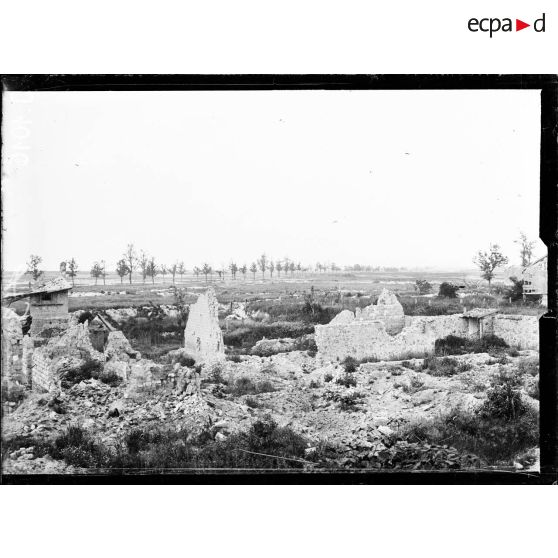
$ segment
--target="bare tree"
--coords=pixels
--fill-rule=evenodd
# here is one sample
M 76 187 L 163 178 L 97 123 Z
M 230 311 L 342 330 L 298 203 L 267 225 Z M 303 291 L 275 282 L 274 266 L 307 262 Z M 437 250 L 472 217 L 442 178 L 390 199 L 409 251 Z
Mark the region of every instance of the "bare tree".
M 272 261 L 270 261 L 268 265 L 268 267 L 270 274 L 272 280 L 273 278 L 273 274 L 275 270 L 275 263 Z
M 279 279 L 280 277 L 281 271 L 283 270 L 283 266 L 281 261 L 279 260 L 276 265 L 277 272 L 278 274 Z
M 246 278 L 246 276 L 248 269 L 246 264 L 242 264 L 244 265 L 238 270 L 242 273 L 244 281 Z
M 298 262 L 296 266 L 297 271 L 300 272 L 301 272 L 302 268 L 302 266 L 300 262 Z
M 291 277 L 293 275 L 296 267 L 294 263 L 295 262 L 290 262 L 289 265 L 289 269 L 291 273 Z
M 491 282 L 495 274 L 496 269 L 508 263 L 508 258 L 502 254 L 498 245 L 496 244 L 491 244 L 488 251 L 479 251 L 473 260 L 473 261 L 479 268 L 484 279 L 488 281 L 489 291 L 491 287 Z
M 176 262 L 171 266 L 170 267 L 168 271 L 172 276 L 172 281 L 174 285 L 175 281 L 175 277 L 178 270 L 178 265 Z
M 129 244 L 127 247 L 125 252 L 123 256 L 123 259 L 128 269 L 129 279 L 129 283 L 132 284 L 132 275 L 136 265 L 137 259 L 137 255 L 133 244 Z
M 101 275 L 103 279 L 103 285 L 106 285 L 106 264 L 105 260 L 101 260 L 100 264 L 102 272 Z
M 235 262 L 231 262 L 229 265 L 229 268 L 231 272 L 232 278 L 234 280 L 236 279 L 236 275 L 238 271 L 238 266 Z
M 267 268 L 267 263 L 268 261 L 266 256 L 264 252 L 260 257 L 257 262 L 260 269 L 262 273 L 262 279 L 265 279 L 265 272 Z
M 72 283 L 75 287 L 75 278 L 77 275 L 78 266 L 76 261 L 74 257 L 72 257 L 67 263 L 67 272 L 68 276 L 70 276 L 72 280 Z
M 169 268 L 164 264 L 161 264 L 159 267 L 159 271 L 160 273 L 163 277 L 163 284 L 165 281 L 165 277 L 168 272 L 169 272 Z
M 44 272 L 38 268 L 41 263 L 43 259 L 37 255 L 31 255 L 27 264 L 27 269 L 26 273 L 32 276 L 33 281 L 37 281 L 43 274 Z
M 146 276 L 150 276 L 152 280 L 152 284 L 154 284 L 154 280 L 156 275 L 159 273 L 159 269 L 155 262 L 155 261 L 154 257 L 151 257 L 147 264 L 145 271 Z
M 207 283 L 207 278 L 210 273 L 211 275 L 213 271 L 211 266 L 209 264 L 205 263 L 204 263 L 201 269 L 201 273 L 204 274 L 205 278 L 205 282 Z
M 102 276 L 103 272 L 103 270 L 101 266 L 98 262 L 95 262 L 92 267 L 90 271 L 90 275 L 95 278 L 95 284 L 96 286 L 98 282 L 98 278 Z
M 521 265 L 524 268 L 530 265 L 532 259 L 535 243 L 535 242 L 529 240 L 524 232 L 520 232 L 519 238 L 513 242 L 519 245 L 520 249 L 520 253 Z
M 123 282 L 123 277 L 130 274 L 131 275 L 130 269 L 125 259 L 123 258 L 117 262 L 116 271 L 116 273 L 120 276 L 121 280 L 121 285 Z
M 195 275 L 198 280 L 200 273 L 201 275 L 201 270 L 198 266 L 194 267 L 193 272 Z
M 255 280 L 255 275 L 258 269 L 258 267 L 256 263 L 254 261 L 250 266 L 250 272 L 252 272 L 253 276 L 253 280 Z
M 184 265 L 184 261 L 183 263 L 182 261 L 178 263 L 178 267 L 177 271 L 181 278 L 181 283 L 183 280 L 183 276 L 186 272 L 185 266 Z
M 142 251 L 138 260 L 138 263 L 141 270 L 143 283 L 145 283 L 147 275 L 148 275 L 147 271 L 149 264 L 149 258 L 147 254 L 143 251 Z

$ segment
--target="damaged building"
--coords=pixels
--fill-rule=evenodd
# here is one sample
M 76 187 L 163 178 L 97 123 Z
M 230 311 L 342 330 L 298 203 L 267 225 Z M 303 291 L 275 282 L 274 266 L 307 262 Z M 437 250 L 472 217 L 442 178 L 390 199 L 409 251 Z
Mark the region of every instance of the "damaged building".
M 487 335 L 495 335 L 503 339 L 508 345 L 522 349 L 538 349 L 538 318 L 534 316 L 510 315 L 499 314 L 495 309 L 474 309 L 465 313 L 446 316 L 405 316 L 401 305 L 394 294 L 384 288 L 376 305 L 371 305 L 354 313 L 348 310 L 341 311 L 329 324 L 315 326 L 315 338 L 319 355 L 328 360 L 342 360 L 348 356 L 358 359 L 396 360 L 415 357 L 425 357 L 434 353 L 436 340 L 452 335 L 474 339 L 478 339 Z
M 32 290 L 27 292 L 4 296 L 3 301 L 9 305 L 17 300 L 28 299 L 28 307 L 25 314 L 30 316 L 31 322 L 30 334 L 34 337 L 45 334 L 47 335 L 63 331 L 67 327 L 69 316 L 68 307 L 69 292 L 73 286 L 63 277 L 58 277 L 38 286 Z
M 199 295 L 197 302 L 190 306 L 189 313 L 184 336 L 185 340 L 184 349 L 198 362 L 206 362 L 223 359 L 225 354 L 225 347 L 222 332 L 219 325 L 218 314 L 219 305 L 213 288 L 208 288 L 206 292 Z

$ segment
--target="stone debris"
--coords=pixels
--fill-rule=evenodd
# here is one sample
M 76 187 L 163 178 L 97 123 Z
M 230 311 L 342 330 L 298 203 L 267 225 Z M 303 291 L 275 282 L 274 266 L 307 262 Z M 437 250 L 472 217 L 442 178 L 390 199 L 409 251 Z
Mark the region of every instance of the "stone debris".
M 199 295 L 197 302 L 190 306 L 187 324 L 185 330 L 185 348 L 188 352 L 196 361 L 201 363 L 224 359 L 224 346 L 223 335 L 219 325 L 218 314 L 218 303 L 213 288 L 208 288 L 206 292 Z
M 266 339 L 264 338 L 255 344 L 250 351 L 252 355 L 263 356 L 270 356 L 279 353 L 292 351 L 296 344 L 296 340 L 291 338 L 271 339 Z

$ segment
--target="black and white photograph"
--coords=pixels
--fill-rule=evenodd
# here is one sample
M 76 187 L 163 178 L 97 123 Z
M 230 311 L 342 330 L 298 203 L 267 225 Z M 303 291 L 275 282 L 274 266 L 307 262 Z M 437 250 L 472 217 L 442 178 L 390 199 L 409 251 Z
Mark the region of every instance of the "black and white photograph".
M 406 87 L 352 87 L 350 78 L 335 87 L 274 85 L 237 87 L 241 79 L 183 87 L 71 87 L 5 86 L 2 95 L 2 476 L 112 479 L 132 475 L 184 477 L 282 474 L 306 477 L 353 473 L 355 479 L 388 473 L 503 473 L 520 476 L 540 473 L 540 319 L 549 311 L 548 250 L 541 238 L 541 87 L 458 87 L 421 87 L 421 76 L 406 76 Z

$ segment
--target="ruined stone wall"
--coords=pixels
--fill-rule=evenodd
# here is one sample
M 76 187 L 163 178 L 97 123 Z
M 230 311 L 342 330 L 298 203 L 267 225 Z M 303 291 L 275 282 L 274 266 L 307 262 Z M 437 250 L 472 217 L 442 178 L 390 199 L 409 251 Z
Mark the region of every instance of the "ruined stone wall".
M 527 349 L 539 350 L 539 336 L 538 317 L 534 316 L 510 315 L 496 315 L 486 319 L 485 324 L 485 333 L 490 333 L 502 338 L 510 346 L 519 348 L 520 350 Z
M 31 301 L 30 310 L 32 321 L 30 332 L 31 336 L 36 336 L 41 335 L 43 331 L 53 330 L 53 334 L 59 332 L 67 328 L 69 323 L 68 304 L 68 292 L 52 293 L 52 300 L 48 301 L 40 301 L 38 297 L 33 297 Z
M 454 314 L 445 316 L 406 316 L 406 325 L 413 326 L 420 324 L 426 329 L 424 331 L 438 339 L 453 335 L 463 337 L 468 336 L 468 327 L 467 320 L 460 314 Z
M 403 329 L 399 334 L 391 335 L 386 332 L 384 324 L 380 321 L 356 321 L 344 324 L 337 324 L 317 325 L 315 331 L 315 338 L 319 353 L 322 357 L 332 360 L 342 360 L 348 356 L 358 359 L 371 358 L 381 360 L 392 360 L 408 358 L 415 356 L 425 356 L 434 352 L 435 337 L 426 331 L 424 324 L 419 323 Z
M 224 344 L 222 332 L 219 326 L 218 317 L 218 304 L 213 287 L 209 288 L 206 293 L 200 294 L 196 303 L 191 305 L 189 310 L 188 321 L 185 330 L 185 349 L 199 362 L 207 362 L 224 358 Z
M 371 321 L 380 320 L 385 326 L 386 332 L 391 335 L 399 334 L 405 326 L 405 320 L 404 311 L 395 294 L 387 289 L 383 289 L 375 305 L 370 305 L 362 309 L 357 308 L 355 314 L 355 320 Z
M 23 339 L 22 344 L 22 373 L 26 379 L 28 385 L 32 386 L 32 358 L 34 350 L 34 343 L 32 338 L 27 334 Z
M 2 349 L 2 378 L 10 381 L 18 379 L 22 372 L 22 358 L 23 346 L 22 348 L 23 335 L 20 321 L 18 316 L 12 309 L 2 307 L 2 341 L 1 345 Z
M 49 357 L 42 348 L 39 348 L 34 351 L 32 355 L 32 384 L 33 390 L 46 392 L 55 391 L 60 388 L 60 382 L 56 375 L 52 360 Z

